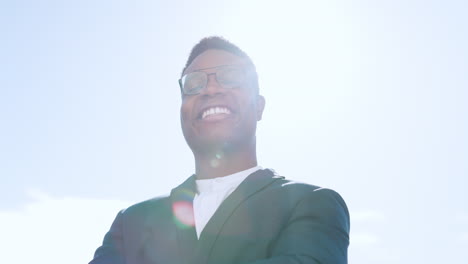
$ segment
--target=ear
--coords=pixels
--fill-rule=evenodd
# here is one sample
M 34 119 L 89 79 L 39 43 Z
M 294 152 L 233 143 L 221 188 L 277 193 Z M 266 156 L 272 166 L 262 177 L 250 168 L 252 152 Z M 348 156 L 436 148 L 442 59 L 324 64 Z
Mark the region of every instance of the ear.
M 257 102 L 256 106 L 257 116 L 257 121 L 260 121 L 262 118 L 263 113 L 265 106 L 265 98 L 261 95 L 257 95 Z

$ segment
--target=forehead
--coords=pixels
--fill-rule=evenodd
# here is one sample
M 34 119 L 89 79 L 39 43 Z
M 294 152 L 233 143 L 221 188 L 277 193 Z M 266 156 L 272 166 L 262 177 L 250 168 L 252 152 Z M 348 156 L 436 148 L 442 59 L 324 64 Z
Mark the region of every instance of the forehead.
M 212 49 L 205 51 L 195 58 L 192 62 L 187 68 L 184 73 L 192 72 L 197 70 L 215 67 L 223 65 L 240 64 L 246 64 L 247 60 L 228 52 L 223 50 Z

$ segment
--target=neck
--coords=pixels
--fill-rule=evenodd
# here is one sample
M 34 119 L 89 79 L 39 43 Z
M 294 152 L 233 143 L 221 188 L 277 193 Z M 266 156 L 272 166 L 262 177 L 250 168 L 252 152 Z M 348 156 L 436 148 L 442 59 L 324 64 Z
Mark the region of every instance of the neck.
M 231 152 L 225 151 L 214 151 L 207 153 L 194 153 L 196 166 L 196 171 L 197 179 L 209 179 L 226 176 L 241 171 L 257 166 L 256 149 L 254 144 L 249 149 L 242 151 Z

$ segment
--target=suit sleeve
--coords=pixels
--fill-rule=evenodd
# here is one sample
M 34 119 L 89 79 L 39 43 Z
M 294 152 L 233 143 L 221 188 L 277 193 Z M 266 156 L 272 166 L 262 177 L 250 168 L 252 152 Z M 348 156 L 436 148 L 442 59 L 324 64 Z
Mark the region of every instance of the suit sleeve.
M 347 264 L 347 250 L 349 243 L 349 232 L 350 226 L 349 213 L 345 203 L 339 194 L 329 189 L 317 189 L 309 194 L 298 202 L 291 215 L 287 224 L 271 247 L 271 258 L 259 260 L 249 264 L 312 264 Z
M 123 211 L 120 211 L 117 215 L 110 229 L 106 234 L 104 238 L 103 243 L 96 251 L 93 260 L 88 264 L 125 264 L 123 253 L 123 246 L 122 225 Z

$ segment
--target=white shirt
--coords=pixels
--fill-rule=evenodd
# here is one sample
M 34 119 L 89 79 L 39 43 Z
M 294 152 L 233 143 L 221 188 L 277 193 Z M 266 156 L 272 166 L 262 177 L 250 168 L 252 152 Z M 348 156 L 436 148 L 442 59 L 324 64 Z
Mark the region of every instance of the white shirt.
M 196 180 L 196 184 L 198 192 L 194 197 L 193 206 L 195 222 L 195 226 L 198 239 L 202 231 L 221 203 L 239 186 L 242 181 L 255 171 L 262 169 L 259 165 L 252 168 L 232 174 L 227 176 L 210 179 Z

